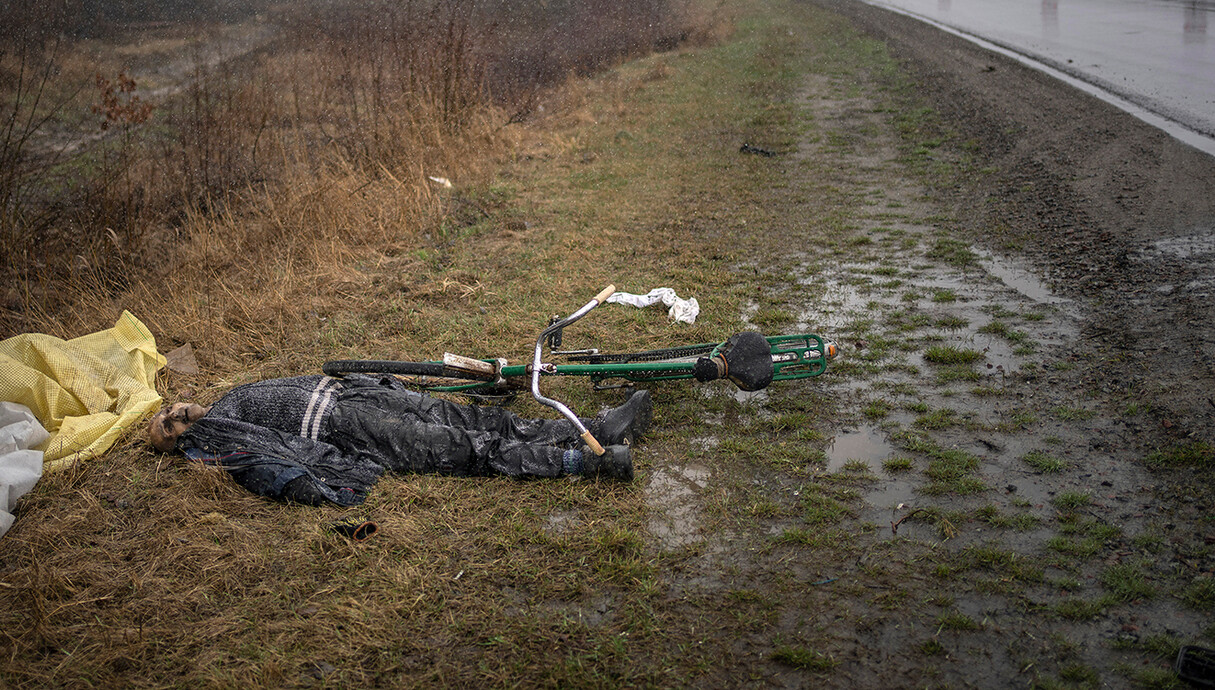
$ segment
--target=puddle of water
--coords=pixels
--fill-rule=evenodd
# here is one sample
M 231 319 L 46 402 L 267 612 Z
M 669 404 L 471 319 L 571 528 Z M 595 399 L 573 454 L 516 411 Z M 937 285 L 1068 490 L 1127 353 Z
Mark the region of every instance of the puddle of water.
M 896 510 L 899 505 L 911 505 L 914 501 L 914 487 L 910 480 L 890 478 L 884 481 L 873 490 L 865 492 L 863 496 L 865 502 L 877 509 L 885 511 Z
M 865 499 L 869 505 L 861 511 L 860 519 L 878 526 L 877 536 L 886 539 L 909 539 L 915 541 L 940 541 L 940 536 L 937 526 L 930 521 L 912 519 L 900 523 L 892 530 L 892 525 L 915 510 L 917 506 L 913 498 L 913 488 L 909 482 L 896 480 L 886 489 L 879 490 L 877 498 L 873 493 L 866 494 Z
M 721 395 L 729 396 L 741 404 L 751 406 L 760 406 L 767 402 L 770 396 L 767 390 L 751 391 L 744 391 L 738 388 L 731 382 L 723 380 L 718 382 L 697 386 L 697 390 L 704 399 L 711 399 Z M 705 413 L 704 420 L 711 424 L 725 424 L 725 415 L 721 413 Z
M 988 273 L 996 277 L 1006 285 L 1033 301 L 1044 304 L 1060 304 L 1069 303 L 1067 299 L 1053 293 L 1031 270 L 1014 262 L 1009 259 L 986 253 L 979 253 L 979 259 L 980 263 Z
M 660 466 L 652 473 L 646 491 L 646 503 L 652 510 L 652 516 L 649 522 L 649 530 L 665 548 L 676 548 L 697 542 L 703 537 L 699 534 L 700 512 L 697 494 L 706 487 L 712 472 L 706 467 L 698 465 L 681 466 Z
M 571 529 L 576 518 L 576 513 L 572 511 L 559 511 L 549 514 L 545 530 L 550 533 L 557 534 L 563 533 Z
M 732 397 L 740 403 L 746 405 L 761 405 L 768 401 L 770 396 L 767 390 L 749 391 L 744 391 L 735 387 L 731 383 L 730 390 Z
M 847 328 L 860 318 L 877 316 L 870 307 L 875 303 L 884 307 L 913 307 L 935 313 L 963 316 L 970 320 L 974 329 L 981 326 L 980 321 L 990 320 L 982 312 L 983 306 L 999 303 L 989 287 L 961 273 L 929 267 L 900 273 L 898 287 L 880 287 L 876 284 L 858 286 L 847 282 L 848 276 L 869 273 L 881 264 L 847 264 L 802 280 L 805 285 L 819 284 L 825 286 L 825 296 L 816 300 L 798 316 L 798 328 L 819 329 L 826 332 L 838 331 Z M 984 253 L 979 259 L 984 269 L 1008 287 L 1038 304 L 1068 304 L 1069 300 L 1055 294 L 1030 270 L 1009 260 Z M 937 303 L 931 297 L 940 292 L 955 293 L 956 301 Z M 919 292 L 920 298 L 907 301 L 905 294 Z
M 826 470 L 833 472 L 840 470 L 850 460 L 859 460 L 864 462 L 876 473 L 883 474 L 882 461 L 894 453 L 895 448 L 885 440 L 885 435 L 880 428 L 870 425 L 865 425 L 856 430 L 842 433 L 835 437 L 826 452 L 828 461 Z
M 1210 297 L 1215 291 L 1215 279 L 1201 279 L 1189 282 L 1186 287 L 1197 296 L 1204 297 Z
M 1215 287 L 1215 278 L 1212 274 L 1215 270 L 1215 230 L 1206 230 L 1187 236 L 1160 239 L 1140 249 L 1137 259 L 1147 262 L 1174 259 L 1179 259 L 1185 262 L 1191 270 L 1195 270 L 1206 275 L 1190 281 L 1182 287 L 1196 297 L 1210 297 Z M 1173 284 L 1164 284 L 1154 288 L 1159 294 L 1171 295 L 1179 288 Z
M 880 524 L 897 518 L 889 517 L 898 512 L 897 506 L 913 504 L 915 487 L 909 477 L 905 479 L 888 475 L 882 467 L 882 462 L 896 453 L 896 448 L 886 440 L 885 433 L 877 426 L 865 425 L 857 429 L 837 435 L 826 452 L 828 460 L 828 471 L 839 471 L 848 461 L 862 460 L 881 480 L 862 495 L 863 499 L 870 507 L 864 516 Z M 916 526 L 901 526 L 898 535 L 915 538 Z
M 922 268 L 913 273 L 902 273 L 904 281 L 897 289 L 864 291 L 843 283 L 847 277 L 837 271 L 816 275 L 815 280 L 826 281 L 828 294 L 840 293 L 850 295 L 844 314 L 851 319 L 865 316 L 878 317 L 869 307 L 875 303 L 883 307 L 909 311 L 907 318 L 921 319 L 922 323 L 904 332 L 913 344 L 912 350 L 919 349 L 918 333 L 942 334 L 961 339 L 967 347 L 985 351 L 987 367 L 979 368 L 996 375 L 1016 372 L 1025 357 L 1014 353 L 1018 346 L 997 335 L 976 333 L 979 329 L 994 321 L 989 309 L 992 305 L 1003 307 L 1007 301 L 998 297 L 996 288 L 992 284 L 949 270 Z M 1006 285 L 1040 305 L 1066 304 L 1068 300 L 1054 294 L 1029 271 L 1004 260 L 988 256 L 984 265 Z M 1052 306 L 1052 318 L 1038 321 L 1019 319 L 1009 323 L 1011 328 L 1029 334 L 1028 343 L 1035 345 L 1054 345 L 1070 342 L 1078 330 L 1071 319 Z M 834 312 L 828 307 L 813 306 L 801 314 L 799 327 L 813 327 L 820 323 L 832 323 Z M 921 353 L 911 352 L 910 364 L 925 368 Z M 934 301 L 934 296 L 943 293 L 952 294 L 951 300 Z M 957 327 L 942 325 L 947 318 L 966 324 Z M 874 264 L 859 264 L 852 267 L 862 272 Z M 918 293 L 921 297 L 909 301 L 903 297 L 908 293 Z M 835 322 L 851 325 L 850 321 L 835 318 Z
M 988 372 L 999 376 L 1001 372 L 1011 373 L 1017 370 L 1021 358 L 1013 353 L 1014 347 L 1006 340 L 995 336 L 977 335 L 975 339 L 976 346 L 985 354 L 985 362 L 978 367 L 981 371 L 986 368 Z
M 1169 238 L 1158 240 L 1152 243 L 1147 253 L 1168 254 L 1182 259 L 1211 258 L 1215 255 L 1215 232 L 1208 232 L 1182 237 Z
M 798 330 L 808 328 L 830 332 L 839 331 L 850 325 L 853 320 L 867 313 L 867 305 L 872 299 L 872 295 L 862 294 L 857 286 L 844 284 L 828 276 L 826 294 L 798 316 Z M 805 285 L 811 281 L 803 281 Z
M 759 306 L 757 302 L 753 301 L 747 301 L 743 306 L 741 316 L 743 324 L 749 329 L 755 330 L 755 325 L 752 320 L 758 311 Z

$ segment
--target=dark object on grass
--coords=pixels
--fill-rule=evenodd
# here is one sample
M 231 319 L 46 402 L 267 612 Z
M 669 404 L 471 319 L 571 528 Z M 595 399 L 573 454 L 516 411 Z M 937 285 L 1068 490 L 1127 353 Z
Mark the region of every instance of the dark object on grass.
M 357 542 L 365 540 L 376 533 L 379 527 L 373 522 L 360 517 L 350 517 L 331 523 L 330 529 Z
M 1197 646 L 1186 645 L 1180 648 L 1175 665 L 1175 671 L 1179 677 L 1197 687 L 1204 688 L 1215 688 L 1215 650 Z
M 753 146 L 748 143 L 743 143 L 740 149 L 740 153 L 747 153 L 764 156 L 765 157 L 774 157 L 776 153 L 768 150 Z

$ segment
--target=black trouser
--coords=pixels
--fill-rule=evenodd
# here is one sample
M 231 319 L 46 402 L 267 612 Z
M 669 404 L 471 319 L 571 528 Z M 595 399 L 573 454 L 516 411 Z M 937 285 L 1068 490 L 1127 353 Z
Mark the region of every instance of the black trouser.
M 462 405 L 421 394 L 405 388 L 393 379 L 385 379 L 377 385 L 345 385 L 327 421 L 323 440 L 343 449 L 368 455 L 391 471 L 409 473 L 432 473 L 452 475 L 479 475 L 502 474 L 517 477 L 555 477 L 562 473 L 563 450 L 579 447 L 581 441 L 575 427 L 566 420 L 526 419 L 501 408 Z

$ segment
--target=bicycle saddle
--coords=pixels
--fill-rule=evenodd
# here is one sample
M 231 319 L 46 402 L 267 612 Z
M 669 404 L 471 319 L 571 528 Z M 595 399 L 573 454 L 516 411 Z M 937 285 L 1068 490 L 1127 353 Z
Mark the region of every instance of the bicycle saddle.
M 696 380 L 703 382 L 726 378 L 733 382 L 739 389 L 746 391 L 756 391 L 767 387 L 773 381 L 774 371 L 770 344 L 764 336 L 757 332 L 741 332 L 731 337 L 715 350 L 713 354 L 707 357 L 699 357 L 693 368 L 693 374 Z

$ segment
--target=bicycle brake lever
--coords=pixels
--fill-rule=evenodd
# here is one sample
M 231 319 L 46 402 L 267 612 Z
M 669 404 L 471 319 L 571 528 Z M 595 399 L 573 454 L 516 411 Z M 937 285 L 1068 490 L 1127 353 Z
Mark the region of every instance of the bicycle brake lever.
M 562 342 L 563 328 L 559 328 L 546 335 L 544 339 L 550 350 L 556 350 L 560 349 Z M 551 326 L 561 321 L 560 315 L 554 315 L 550 317 L 548 325 Z

